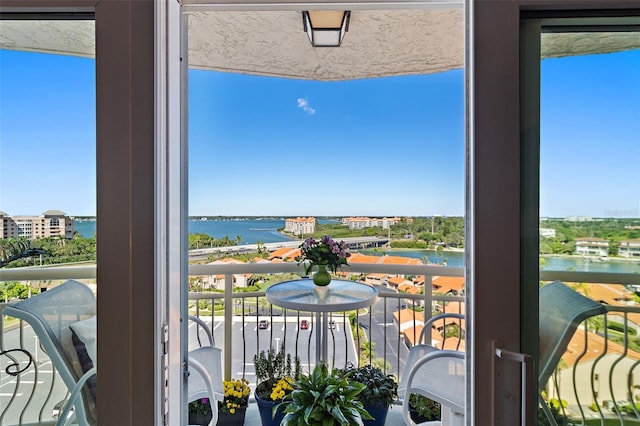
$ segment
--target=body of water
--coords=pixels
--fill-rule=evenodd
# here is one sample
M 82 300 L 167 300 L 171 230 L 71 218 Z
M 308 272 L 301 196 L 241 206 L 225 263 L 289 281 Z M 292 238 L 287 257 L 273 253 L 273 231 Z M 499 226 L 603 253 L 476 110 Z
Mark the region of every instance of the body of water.
M 640 273 L 640 264 L 637 260 L 633 261 L 611 258 L 606 261 L 604 261 L 576 256 L 570 256 L 554 257 L 544 256 L 545 262 L 543 270 L 564 271 L 571 270 L 593 272 L 618 273 Z
M 419 250 L 405 249 L 387 249 L 379 248 L 381 249 L 361 250 L 361 253 L 368 255 L 374 255 L 381 256 L 385 255 L 415 258 L 419 259 L 426 263 L 430 263 L 444 265 L 452 267 L 463 267 L 465 263 L 465 253 L 456 251 Z
M 210 219 L 208 220 L 189 220 L 189 232 L 206 234 L 216 238 L 223 238 L 227 236 L 232 240 L 239 236 L 241 245 L 246 244 L 254 244 L 259 241 L 264 243 L 283 242 L 291 239 L 277 231 L 284 228 L 284 219 L 272 219 L 228 220 Z M 563 271 L 570 270 L 596 272 L 623 273 L 640 273 L 640 262 L 620 260 L 612 258 L 605 262 L 576 256 L 566 257 L 551 257 L 545 256 L 544 270 L 556 270 Z M 362 250 L 363 254 L 383 256 L 384 254 L 398 256 L 416 258 L 426 262 L 454 267 L 463 267 L 465 263 L 465 252 L 460 252 L 425 250 L 393 249 Z M 93 237 L 96 227 L 96 221 L 75 221 L 75 230 L 84 237 Z
M 580 256 L 544 256 L 545 261 L 544 270 L 555 271 L 565 271 L 572 270 L 590 272 L 623 273 L 640 273 L 640 262 L 611 258 L 606 261 L 602 261 L 594 259 L 584 258 Z M 363 254 L 383 256 L 384 254 L 389 255 L 415 258 L 431 263 L 444 265 L 452 267 L 463 267 L 465 264 L 465 252 L 457 252 L 428 250 L 388 249 L 362 250 Z
M 284 219 L 244 220 L 235 220 L 231 219 L 227 220 L 210 219 L 208 220 L 189 220 L 189 233 L 195 234 L 200 233 L 205 234 L 218 239 L 224 238 L 226 236 L 233 241 L 238 235 L 240 238 L 240 245 L 247 244 L 255 244 L 259 241 L 265 243 L 281 242 L 290 240 L 291 239 L 277 231 L 285 227 L 285 223 Z M 92 237 L 96 229 L 96 221 L 79 221 L 75 220 L 75 230 L 84 237 Z

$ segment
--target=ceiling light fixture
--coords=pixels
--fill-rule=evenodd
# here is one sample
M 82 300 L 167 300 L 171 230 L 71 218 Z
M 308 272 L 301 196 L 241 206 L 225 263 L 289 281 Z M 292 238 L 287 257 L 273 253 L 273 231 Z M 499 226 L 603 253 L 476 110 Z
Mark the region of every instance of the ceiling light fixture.
M 302 11 L 304 30 L 308 36 L 313 47 L 338 47 L 340 46 L 345 34 L 348 30 L 350 15 L 350 11 L 337 11 L 322 10 L 318 11 Z

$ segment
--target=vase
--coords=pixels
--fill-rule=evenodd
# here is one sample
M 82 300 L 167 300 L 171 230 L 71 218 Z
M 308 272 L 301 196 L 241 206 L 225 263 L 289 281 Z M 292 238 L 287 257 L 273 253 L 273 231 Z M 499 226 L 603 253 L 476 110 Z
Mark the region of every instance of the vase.
M 363 420 L 364 426 L 384 426 L 385 424 L 389 408 L 390 407 L 376 407 L 368 405 L 363 406 L 366 410 L 374 419 L 370 420 Z
M 255 393 L 255 397 L 258 407 L 261 420 L 262 426 L 279 426 L 284 418 L 285 414 L 282 410 L 277 411 L 274 417 L 273 413 L 273 408 L 277 405 L 283 401 L 276 401 L 264 400 L 259 397 L 257 393 Z
M 226 413 L 219 411 L 218 415 L 217 426 L 243 426 L 244 424 L 247 406 L 243 406 L 245 407 L 238 408 L 234 414 Z
M 313 281 L 315 285 L 320 286 L 327 286 L 331 281 L 331 276 L 327 269 L 327 265 L 316 265 L 318 270 L 313 276 Z

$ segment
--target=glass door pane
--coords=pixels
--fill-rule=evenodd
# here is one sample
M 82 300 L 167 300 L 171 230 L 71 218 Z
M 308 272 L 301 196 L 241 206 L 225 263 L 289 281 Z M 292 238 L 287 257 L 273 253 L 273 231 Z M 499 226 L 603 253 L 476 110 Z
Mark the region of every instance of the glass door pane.
M 46 14 L 12 16 L 8 14 L 1 17 L 0 37 L 0 268 L 11 277 L 0 280 L 0 311 L 3 315 L 0 340 L 0 418 L 5 425 L 51 421 L 60 417 L 73 386 L 97 362 L 96 291 L 96 101 L 95 26 L 92 15 L 69 20 Z M 76 416 L 95 425 L 96 376 L 92 376 L 74 403 Z M 20 312 L 40 313 L 42 322 L 17 319 Z M 19 362 L 17 371 L 10 365 Z
M 640 188 L 640 53 L 639 18 L 602 20 L 563 20 L 544 24 L 541 40 L 540 171 L 540 345 L 539 349 L 540 383 L 544 398 L 557 420 L 566 417 L 577 423 L 599 424 L 609 418 L 617 424 L 638 424 L 640 372 L 637 367 L 640 356 L 639 324 L 640 310 Z M 564 289 L 554 300 L 545 299 L 554 285 L 552 281 L 561 281 Z M 548 347 L 554 335 L 560 343 L 556 351 Z M 570 327 L 563 337 L 560 332 L 563 326 Z

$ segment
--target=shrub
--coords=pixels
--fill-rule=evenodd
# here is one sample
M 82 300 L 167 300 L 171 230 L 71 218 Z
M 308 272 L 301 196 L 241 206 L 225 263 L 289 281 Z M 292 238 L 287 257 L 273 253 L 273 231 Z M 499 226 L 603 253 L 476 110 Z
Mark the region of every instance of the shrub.
M 373 419 L 364 408 L 358 396 L 365 388 L 364 384 L 351 380 L 347 374 L 340 370 L 334 370 L 330 372 L 324 363 L 318 363 L 310 375 L 303 375 L 293 383 L 294 391 L 284 398 L 283 402 L 274 408 L 274 411 L 284 406 L 285 417 L 282 424 L 289 425 L 317 426 L 326 425 L 340 425 L 344 426 L 362 424 L 362 419 L 372 420 Z
M 350 380 L 366 385 L 362 392 L 358 395 L 358 399 L 366 406 L 371 406 L 377 408 L 382 408 L 391 406 L 395 401 L 398 395 L 397 393 L 398 385 L 393 375 L 386 375 L 380 368 L 370 365 L 366 365 L 359 367 L 355 367 L 350 362 L 344 370 L 338 370 L 345 374 L 349 375 Z

